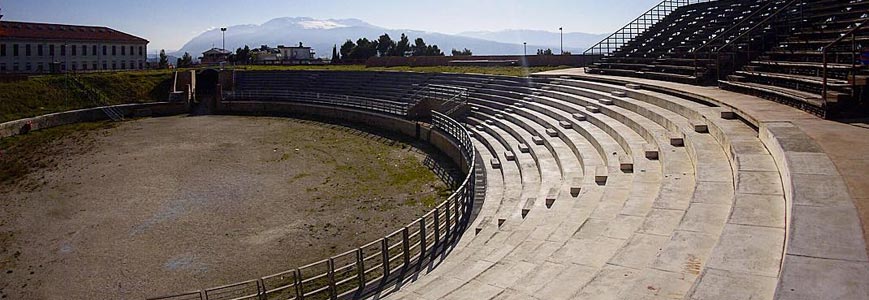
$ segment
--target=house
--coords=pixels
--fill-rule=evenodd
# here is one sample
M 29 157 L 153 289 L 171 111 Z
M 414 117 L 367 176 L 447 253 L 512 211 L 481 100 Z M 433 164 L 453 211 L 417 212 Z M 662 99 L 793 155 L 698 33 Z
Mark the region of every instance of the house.
M 284 59 L 288 61 L 309 61 L 315 59 L 315 53 L 311 47 L 306 47 L 300 42 L 298 47 L 288 47 L 281 45 L 277 48 L 281 53 Z
M 202 57 L 199 58 L 201 64 L 217 64 L 226 62 L 228 59 L 228 57 L 233 53 L 227 50 L 217 48 L 213 48 L 202 53 Z

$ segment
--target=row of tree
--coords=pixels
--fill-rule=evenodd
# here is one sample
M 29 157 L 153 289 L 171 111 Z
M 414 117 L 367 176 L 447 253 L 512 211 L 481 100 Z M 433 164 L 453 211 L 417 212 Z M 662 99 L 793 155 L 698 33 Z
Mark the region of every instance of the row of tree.
M 348 39 L 339 49 L 337 45 L 333 48 L 332 58 L 333 62 L 339 62 L 343 60 L 365 60 L 372 57 L 378 56 L 382 57 L 393 56 L 444 56 L 444 54 L 437 45 L 427 45 L 425 41 L 421 38 L 415 39 L 413 44 L 411 44 L 409 38 L 403 33 L 399 40 L 395 42 L 388 34 L 384 34 L 375 40 L 369 40 L 366 38 L 361 38 L 354 42 Z

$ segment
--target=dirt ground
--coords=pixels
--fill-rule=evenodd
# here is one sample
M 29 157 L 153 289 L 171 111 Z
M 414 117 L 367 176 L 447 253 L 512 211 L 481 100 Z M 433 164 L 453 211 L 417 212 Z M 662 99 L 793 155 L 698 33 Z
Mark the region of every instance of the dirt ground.
M 16 141 L 6 141 L 0 162 L 13 167 L 12 157 L 29 169 L 0 181 L 0 297 L 10 299 L 135 299 L 210 287 L 276 273 L 328 257 L 382 237 L 429 211 L 431 206 L 445 199 L 449 189 L 422 162 L 432 151 L 422 146 L 393 141 L 345 127 L 284 118 L 213 116 L 140 119 L 111 126 L 94 126 L 86 133 L 53 133 L 58 136 L 29 150 L 14 147 Z M 39 157 L 28 157 L 15 151 L 34 151 Z

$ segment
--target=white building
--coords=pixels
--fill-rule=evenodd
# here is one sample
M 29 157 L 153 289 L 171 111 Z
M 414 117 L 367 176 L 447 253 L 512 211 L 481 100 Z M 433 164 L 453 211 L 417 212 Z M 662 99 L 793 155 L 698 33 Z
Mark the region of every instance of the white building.
M 147 40 L 106 27 L 0 21 L 0 73 L 41 73 L 75 71 L 120 70 L 144 70 L 147 56 Z
M 303 61 L 314 60 L 315 53 L 311 47 L 306 47 L 300 42 L 298 47 L 286 47 L 281 45 L 277 48 L 281 53 L 283 60 L 294 61 Z

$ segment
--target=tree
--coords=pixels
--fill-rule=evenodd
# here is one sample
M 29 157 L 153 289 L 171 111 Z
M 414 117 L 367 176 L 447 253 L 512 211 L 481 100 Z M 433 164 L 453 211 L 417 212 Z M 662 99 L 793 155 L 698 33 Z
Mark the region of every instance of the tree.
M 353 41 L 348 39 L 340 48 L 340 54 L 342 58 L 347 59 L 352 59 L 351 54 L 356 47 L 356 45 Z
M 539 56 L 549 56 L 554 55 L 552 50 L 550 49 L 538 49 L 537 54 Z
M 432 45 L 427 47 L 426 55 L 429 56 L 444 56 L 445 54 L 439 49 L 437 45 Z
M 412 47 L 412 55 L 415 56 L 423 56 L 427 55 L 428 47 L 425 42 L 422 38 L 416 38 L 414 44 Z
M 337 46 L 338 45 L 333 45 L 332 57 L 332 61 L 333 63 L 340 62 L 340 57 L 338 53 Z
M 392 56 L 402 56 L 402 57 L 407 55 L 407 52 L 411 51 L 411 46 L 409 40 L 409 39 L 403 32 L 400 39 L 396 44 L 393 51 Z
M 395 49 L 396 44 L 389 35 L 385 33 L 378 38 L 377 43 L 377 51 L 379 56 L 391 56 Z
M 251 55 L 252 55 L 249 46 L 246 45 L 244 48 L 237 48 L 236 52 L 229 57 L 228 60 L 235 63 L 242 64 L 246 64 L 250 62 L 252 58 Z
M 378 43 L 370 41 L 366 38 L 359 38 L 356 43 L 356 47 L 350 52 L 350 57 L 355 60 L 365 60 L 369 58 L 373 57 L 377 55 L 377 49 Z
M 178 58 L 177 61 L 176 67 L 180 68 L 184 68 L 191 67 L 193 64 L 193 60 L 191 55 L 187 52 L 186 51 L 182 57 L 183 58 Z
M 168 57 L 166 54 L 164 49 L 161 49 L 160 53 L 159 54 L 159 62 L 158 64 L 159 68 L 164 69 L 168 67 Z
M 466 48 L 465 48 L 462 50 L 452 49 L 452 56 L 472 56 L 473 54 L 471 50 Z

